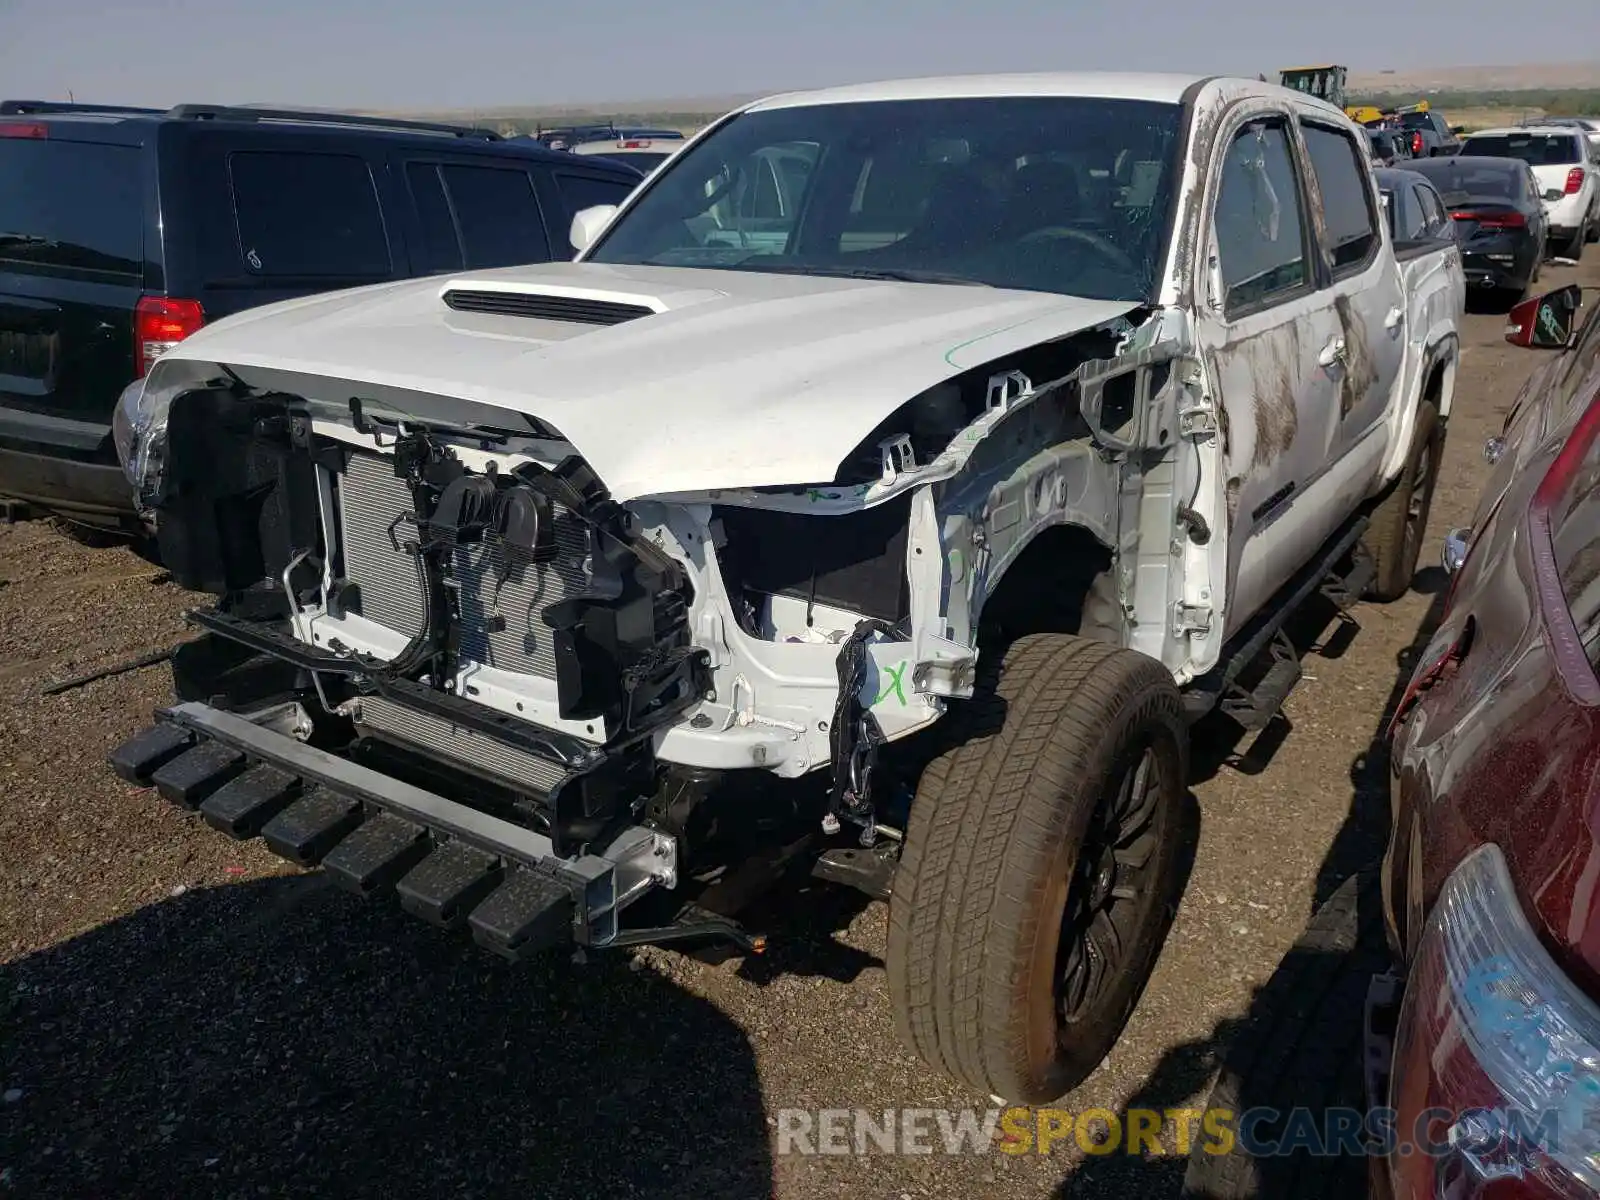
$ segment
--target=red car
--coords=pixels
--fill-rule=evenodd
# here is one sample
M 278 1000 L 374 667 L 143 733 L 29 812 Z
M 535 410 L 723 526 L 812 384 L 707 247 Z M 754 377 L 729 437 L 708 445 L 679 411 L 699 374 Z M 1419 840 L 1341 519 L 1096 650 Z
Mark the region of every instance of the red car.
M 1428 1147 L 1398 1143 L 1371 1163 L 1375 1191 L 1398 1200 L 1600 1196 L 1600 645 L 1600 304 L 1583 311 L 1581 289 L 1572 286 L 1514 308 L 1506 337 L 1515 344 L 1562 351 L 1535 375 L 1485 454 L 1496 468 L 1471 529 L 1451 531 L 1444 562 L 1452 577 L 1441 623 L 1421 657 L 1391 723 L 1394 826 L 1382 871 L 1383 911 L 1402 989 L 1388 1080 L 1388 1106 L 1401 1142 L 1425 1129 Z

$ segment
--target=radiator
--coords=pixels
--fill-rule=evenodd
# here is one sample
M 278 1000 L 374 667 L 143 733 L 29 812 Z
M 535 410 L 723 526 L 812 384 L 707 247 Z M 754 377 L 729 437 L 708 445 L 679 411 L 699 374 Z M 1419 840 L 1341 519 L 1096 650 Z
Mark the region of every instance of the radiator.
M 360 730 L 406 746 L 424 749 L 482 775 L 493 775 L 518 790 L 549 793 L 566 773 L 562 766 L 435 715 L 412 709 L 377 696 L 361 699 L 361 713 L 356 723 Z
M 460 657 L 502 670 L 552 679 L 556 676 L 550 632 L 539 616 L 543 608 L 583 589 L 588 577 L 588 528 L 567 510 L 557 505 L 553 513 L 557 556 L 551 563 L 518 565 L 506 574 L 501 552 L 479 544 L 456 549 L 452 569 L 457 582 L 461 616 Z M 392 459 L 354 453 L 338 483 L 345 575 L 360 587 L 360 614 L 409 638 L 420 631 L 423 620 L 423 596 L 415 559 L 392 546 L 390 529 L 401 544 L 416 537 L 414 525 L 399 519 L 413 507 L 406 483 L 394 475 Z

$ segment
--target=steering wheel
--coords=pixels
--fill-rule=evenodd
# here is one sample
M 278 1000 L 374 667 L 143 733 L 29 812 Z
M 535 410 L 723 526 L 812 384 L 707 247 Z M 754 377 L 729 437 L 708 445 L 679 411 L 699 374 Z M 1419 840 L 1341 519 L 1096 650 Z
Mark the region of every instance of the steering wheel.
M 1032 231 L 1018 239 L 1018 245 L 1028 245 L 1048 240 L 1071 240 L 1085 245 L 1113 263 L 1121 271 L 1137 274 L 1139 270 L 1126 253 L 1100 236 L 1081 229 L 1062 226 L 1047 226 Z

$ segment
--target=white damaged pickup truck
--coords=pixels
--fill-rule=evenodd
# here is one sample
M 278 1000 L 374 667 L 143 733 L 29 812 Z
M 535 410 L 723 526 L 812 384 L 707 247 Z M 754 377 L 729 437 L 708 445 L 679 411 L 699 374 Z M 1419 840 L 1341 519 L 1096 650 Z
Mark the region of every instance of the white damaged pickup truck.
M 220 597 L 173 663 L 178 700 L 111 758 L 119 775 L 363 894 L 396 893 L 405 908 L 505 955 L 699 939 L 762 948 L 737 918 L 752 881 L 795 866 L 888 900 L 890 985 L 902 1033 L 921 1055 L 977 1089 L 1022 1102 L 1059 1097 L 1097 1064 L 1120 1033 L 1158 954 L 1173 908 L 1190 721 L 1216 707 L 1257 726 L 1278 708 L 1300 670 L 1283 622 L 1307 597 L 1399 596 L 1413 573 L 1455 383 L 1460 271 L 1427 273 L 1440 294 L 1408 295 L 1367 163 L 1365 133 L 1326 103 L 1255 81 L 1087 74 L 921 80 L 780 97 L 751 104 L 706 129 L 616 210 L 587 210 L 574 221 L 577 262 L 406 281 L 255 309 L 192 335 L 124 395 L 116 430 L 124 464 L 174 577 Z

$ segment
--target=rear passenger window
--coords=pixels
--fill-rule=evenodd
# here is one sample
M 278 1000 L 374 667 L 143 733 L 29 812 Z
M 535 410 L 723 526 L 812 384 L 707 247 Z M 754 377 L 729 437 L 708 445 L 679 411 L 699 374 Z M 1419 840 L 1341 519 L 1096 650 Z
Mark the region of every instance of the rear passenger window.
M 299 152 L 235 151 L 228 159 L 241 258 L 252 274 L 270 276 L 361 278 L 388 277 L 392 265 L 377 193 L 366 160 L 356 155 Z
M 1302 290 L 1309 280 L 1304 241 L 1305 224 L 1293 156 L 1283 120 L 1274 119 L 1251 123 L 1235 137 L 1223 165 L 1214 223 L 1224 290 L 1224 308 L 1229 316 L 1285 298 Z
M 1309 157 L 1321 198 L 1335 277 L 1359 270 L 1367 261 L 1379 240 L 1366 181 L 1367 167 L 1354 142 L 1345 133 L 1309 123 L 1301 123 Z
M 552 257 L 541 214 L 529 175 L 525 170 L 456 165 L 442 165 L 440 169 L 460 240 L 463 265 L 467 270 L 547 262 Z
M 0 271 L 95 276 L 138 276 L 142 270 L 143 217 L 139 151 L 133 147 L 80 143 L 42 138 L 0 138 Z
M 557 172 L 554 177 L 564 206 L 569 217 L 586 208 L 602 205 L 621 205 L 633 189 L 634 184 L 591 176 L 583 176 Z M 568 250 L 569 257 L 577 252 L 569 243 Z
M 410 163 L 406 171 L 407 181 L 417 213 L 419 228 L 419 243 L 411 247 L 415 269 L 422 273 L 434 273 L 460 270 L 463 264 L 460 245 L 449 203 L 436 165 L 428 163 Z

